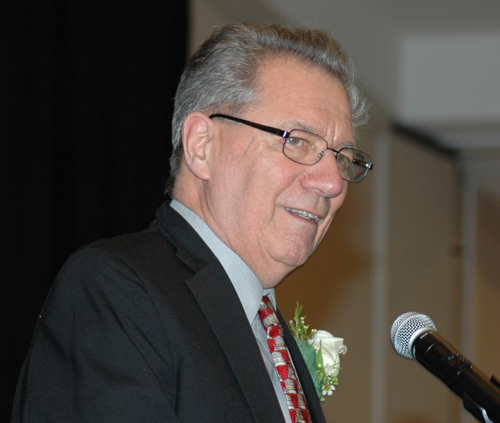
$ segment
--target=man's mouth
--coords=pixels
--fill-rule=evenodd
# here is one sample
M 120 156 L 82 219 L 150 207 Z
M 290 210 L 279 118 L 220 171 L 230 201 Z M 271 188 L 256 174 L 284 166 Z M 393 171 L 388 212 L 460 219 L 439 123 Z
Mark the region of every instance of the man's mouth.
M 292 209 L 287 207 L 286 206 L 286 210 L 290 212 L 295 213 L 299 216 L 307 220 L 313 219 L 317 221 L 319 221 L 319 217 L 303 210 Z

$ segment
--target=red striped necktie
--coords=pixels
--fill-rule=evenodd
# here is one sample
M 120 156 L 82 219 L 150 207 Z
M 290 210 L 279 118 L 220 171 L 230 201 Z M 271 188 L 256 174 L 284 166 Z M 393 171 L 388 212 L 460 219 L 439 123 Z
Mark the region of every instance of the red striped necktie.
M 296 374 L 292 365 L 290 359 L 283 335 L 283 331 L 277 315 L 269 298 L 264 296 L 260 305 L 258 313 L 261 321 L 267 333 L 267 341 L 280 382 L 285 395 L 292 422 L 295 423 L 311 423 L 309 413 L 302 390 L 298 382 Z

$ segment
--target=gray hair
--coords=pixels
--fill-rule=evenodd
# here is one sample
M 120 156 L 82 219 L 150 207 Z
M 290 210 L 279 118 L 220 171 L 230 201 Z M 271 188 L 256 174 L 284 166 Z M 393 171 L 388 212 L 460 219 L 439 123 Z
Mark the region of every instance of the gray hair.
M 281 55 L 295 56 L 307 63 L 321 68 L 341 82 L 347 94 L 350 104 L 353 130 L 365 124 L 368 119 L 366 101 L 355 84 L 356 72 L 351 61 L 338 42 L 327 33 L 321 30 L 304 28 L 293 28 L 279 24 L 265 24 L 250 22 L 229 24 L 219 27 L 209 39 L 191 56 L 182 75 L 175 97 L 175 106 L 172 124 L 172 137 L 173 151 L 170 161 L 170 189 L 178 172 L 183 153 L 182 142 L 182 125 L 188 114 L 198 111 L 208 114 L 216 112 L 229 114 L 239 112 L 246 106 L 258 99 L 258 91 L 256 85 L 256 77 L 259 66 L 265 59 Z

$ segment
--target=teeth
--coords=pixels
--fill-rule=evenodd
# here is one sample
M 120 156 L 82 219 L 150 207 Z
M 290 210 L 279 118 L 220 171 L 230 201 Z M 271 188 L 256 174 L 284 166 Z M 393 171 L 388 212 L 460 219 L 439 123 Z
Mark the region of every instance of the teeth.
M 301 217 L 307 220 L 313 219 L 318 220 L 318 216 L 307 212 L 306 211 L 288 208 L 286 208 L 287 211 L 298 214 Z

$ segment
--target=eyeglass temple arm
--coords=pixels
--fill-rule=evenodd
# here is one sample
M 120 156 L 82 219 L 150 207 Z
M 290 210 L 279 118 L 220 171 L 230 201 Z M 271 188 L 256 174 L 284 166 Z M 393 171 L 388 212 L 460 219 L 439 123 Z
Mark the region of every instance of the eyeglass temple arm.
M 245 120 L 235 117 L 229 116 L 222 114 L 213 114 L 208 117 L 211 118 L 222 118 L 235 121 L 270 133 L 280 136 L 284 138 L 288 137 L 290 133 L 289 131 L 284 131 L 276 128 L 258 124 Z
M 354 158 L 352 163 L 367 169 L 367 170 L 371 170 L 373 167 L 373 163 L 368 162 L 360 160 L 355 159 Z

